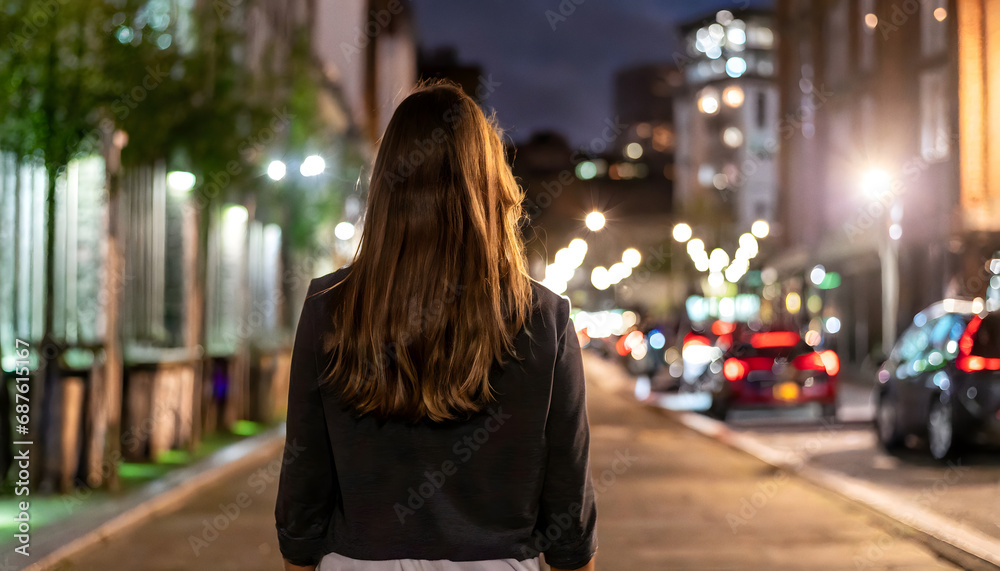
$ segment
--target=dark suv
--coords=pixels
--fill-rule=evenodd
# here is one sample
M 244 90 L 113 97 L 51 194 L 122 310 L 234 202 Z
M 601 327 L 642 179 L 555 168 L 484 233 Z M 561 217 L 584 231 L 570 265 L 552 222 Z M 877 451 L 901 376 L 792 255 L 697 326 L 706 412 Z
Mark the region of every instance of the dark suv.
M 952 457 L 964 445 L 979 443 L 1000 443 L 1000 312 L 981 313 L 981 303 L 949 299 L 935 304 L 916 315 L 913 324 L 901 336 L 877 374 L 878 386 L 875 426 L 879 441 L 886 450 L 900 449 L 908 435 L 926 437 L 930 454 L 937 459 Z

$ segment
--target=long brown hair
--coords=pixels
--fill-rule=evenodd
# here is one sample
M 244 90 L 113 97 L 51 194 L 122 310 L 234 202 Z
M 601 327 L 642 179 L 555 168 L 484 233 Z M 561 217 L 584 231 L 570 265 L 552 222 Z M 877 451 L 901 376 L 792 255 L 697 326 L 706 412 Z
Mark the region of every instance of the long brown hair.
M 343 401 L 361 414 L 436 422 L 470 416 L 493 398 L 489 376 L 492 368 L 516 356 L 513 343 L 530 312 L 531 290 L 520 233 L 523 193 L 512 175 L 494 119 L 486 117 L 474 101 L 453 84 L 439 81 L 421 84 L 399 104 L 386 129 L 374 163 L 360 245 L 346 278 L 335 287 L 343 292 L 330 312 L 334 328 L 324 347 L 334 352 L 324 384 L 339 391 Z

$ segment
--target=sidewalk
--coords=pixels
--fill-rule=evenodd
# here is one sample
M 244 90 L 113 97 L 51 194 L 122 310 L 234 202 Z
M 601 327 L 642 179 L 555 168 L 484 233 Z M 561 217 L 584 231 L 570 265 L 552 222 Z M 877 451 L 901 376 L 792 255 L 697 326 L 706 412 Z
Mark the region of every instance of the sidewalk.
M 17 569 L 38 570 L 52 568 L 64 557 L 85 550 L 151 518 L 168 512 L 187 499 L 238 471 L 279 453 L 284 441 L 284 425 L 277 427 L 229 445 L 189 465 L 177 468 L 146 484 L 117 495 L 111 495 L 105 491 L 82 490 L 66 496 L 51 496 L 29 500 L 44 508 L 44 519 L 40 523 L 33 515 L 29 558 L 13 552 L 18 543 L 9 539 L 14 532 L 6 533 L 1 548 L 0 570 Z

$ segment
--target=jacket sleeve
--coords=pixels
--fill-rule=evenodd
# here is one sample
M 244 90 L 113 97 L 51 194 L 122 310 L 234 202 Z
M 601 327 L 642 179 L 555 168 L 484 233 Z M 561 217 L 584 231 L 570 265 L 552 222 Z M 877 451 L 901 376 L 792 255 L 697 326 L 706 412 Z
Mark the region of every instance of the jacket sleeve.
M 284 558 L 296 565 L 315 565 L 326 553 L 328 530 L 337 501 L 339 492 L 324 411 L 319 388 L 319 369 L 316 349 L 318 342 L 315 326 L 315 309 L 311 309 L 310 297 L 317 289 L 313 279 L 297 325 L 291 359 L 285 441 L 275 511 L 276 525 L 280 550 Z
M 559 332 L 549 409 L 545 430 L 548 452 L 536 537 L 552 539 L 549 548 L 543 550 L 547 564 L 560 568 L 576 569 L 586 564 L 593 556 L 597 548 L 595 495 L 590 473 L 589 454 L 590 433 L 587 413 L 585 383 L 580 347 L 573 322 L 569 317 L 569 302 L 562 298 L 556 320 Z

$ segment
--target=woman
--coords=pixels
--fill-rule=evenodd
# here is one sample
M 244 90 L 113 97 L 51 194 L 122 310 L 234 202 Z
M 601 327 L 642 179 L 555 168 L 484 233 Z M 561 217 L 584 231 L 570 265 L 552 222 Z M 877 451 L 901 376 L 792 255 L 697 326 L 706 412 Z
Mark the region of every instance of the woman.
M 451 83 L 422 84 L 398 106 L 386 130 L 374 165 L 361 244 L 352 265 L 311 282 L 293 344 L 286 441 L 276 509 L 276 526 L 286 569 L 389 570 L 538 570 L 540 552 L 554 569 L 594 569 L 596 508 L 589 470 L 589 433 L 580 350 L 567 301 L 528 278 L 519 231 L 522 195 L 507 164 L 498 131 L 469 97 Z

